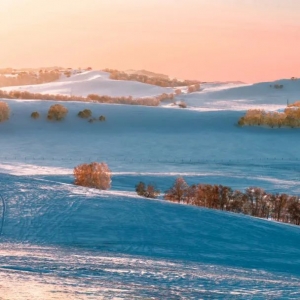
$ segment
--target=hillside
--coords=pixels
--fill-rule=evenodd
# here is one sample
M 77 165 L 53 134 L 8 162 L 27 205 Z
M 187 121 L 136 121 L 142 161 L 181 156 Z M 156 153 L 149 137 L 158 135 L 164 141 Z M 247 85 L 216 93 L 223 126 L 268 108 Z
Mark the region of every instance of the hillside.
M 85 299 L 89 296 L 147 297 L 162 295 L 168 298 L 185 297 L 192 299 L 202 297 L 224 298 L 230 293 L 236 297 L 265 297 L 270 294 L 277 298 L 292 297 L 296 298 L 300 296 L 299 250 L 300 234 L 299 228 L 237 215 L 162 202 L 140 199 L 122 191 L 100 192 L 61 183 L 54 179 L 50 181 L 31 178 L 1 175 L 1 193 L 4 197 L 6 206 L 4 223 L 2 229 L 2 245 L 0 253 L 0 277 L 8 292 L 13 293 L 13 285 L 20 286 L 19 294 L 28 295 L 30 290 L 25 290 L 23 274 L 28 273 L 29 279 L 36 288 L 31 292 L 46 296 L 54 289 L 59 293 L 64 291 L 69 297 L 78 293 Z M 67 285 L 61 286 L 62 280 L 66 275 L 70 278 Z
M 300 80 L 295 80 L 285 79 L 272 82 L 265 82 L 253 84 L 219 83 L 212 83 L 202 84 L 201 88 L 202 88 L 201 92 L 190 94 L 185 94 L 180 97 L 187 103 L 188 107 L 198 110 L 231 110 L 242 111 L 253 108 L 260 108 L 268 110 L 277 110 L 286 107 L 287 102 L 292 103 L 300 99 Z M 276 85 L 283 85 L 283 89 L 277 89 L 273 87 Z
M 163 88 L 138 82 L 128 81 L 123 81 L 111 80 L 108 73 L 100 71 L 87 71 L 69 77 L 63 76 L 57 81 L 49 83 L 36 85 L 11 87 L 1 88 L 2 90 L 9 91 L 13 90 L 28 91 L 32 93 L 51 94 L 73 95 L 78 96 L 86 96 L 90 94 L 94 94 L 112 96 L 112 97 L 123 96 L 142 97 L 159 95 L 165 93 L 169 93 L 173 91 L 173 89 L 167 88 Z

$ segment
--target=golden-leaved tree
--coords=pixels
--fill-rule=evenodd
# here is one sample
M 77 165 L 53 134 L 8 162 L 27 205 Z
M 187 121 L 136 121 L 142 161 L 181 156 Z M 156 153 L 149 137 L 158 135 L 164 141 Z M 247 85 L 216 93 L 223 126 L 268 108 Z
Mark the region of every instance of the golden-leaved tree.
M 99 189 L 102 190 L 106 190 L 110 188 L 111 186 L 111 172 L 107 164 L 103 162 L 99 163 L 97 162 L 93 162 L 89 164 L 82 164 L 74 168 L 74 170 L 75 184 L 81 186 Z
M 63 120 L 66 116 L 68 112 L 68 109 L 62 105 L 60 104 L 54 104 L 56 105 L 52 105 L 49 109 L 47 118 L 49 119 L 47 120 L 54 120 L 59 121 Z

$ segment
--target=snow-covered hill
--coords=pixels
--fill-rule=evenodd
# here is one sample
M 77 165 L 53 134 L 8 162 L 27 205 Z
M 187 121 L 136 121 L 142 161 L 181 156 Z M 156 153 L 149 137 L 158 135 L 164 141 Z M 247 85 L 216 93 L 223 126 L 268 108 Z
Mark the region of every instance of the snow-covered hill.
M 51 94 L 73 95 L 78 96 L 86 96 L 90 94 L 106 95 L 114 97 L 117 96 L 122 96 L 143 97 L 160 95 L 164 93 L 169 93 L 174 90 L 170 88 L 164 88 L 138 82 L 113 80 L 109 79 L 109 73 L 98 71 L 84 71 L 86 72 L 75 74 L 70 77 L 62 76 L 62 78 L 57 81 L 44 84 L 25 86 L 16 86 L 1 88 L 2 90 L 11 91 L 13 90 L 28 91 L 32 93 Z
M 278 110 L 286 107 L 287 102 L 291 103 L 300 99 L 300 80 L 290 80 L 286 79 L 272 82 L 267 82 L 252 84 L 237 84 L 227 83 L 203 84 L 201 92 L 181 95 L 181 97 L 187 104 L 190 109 L 201 111 L 208 111 L 228 110 L 243 111 L 249 109 L 259 108 L 267 110 Z M 284 85 L 281 89 L 274 88 L 275 85 Z
M 218 299 L 265 298 L 271 296 L 278 299 L 295 299 L 300 297 L 300 266 L 299 255 L 300 231 L 298 227 L 274 223 L 249 217 L 152 200 L 145 200 L 125 193 L 111 192 L 102 192 L 60 183 L 54 179 L 52 181 L 29 178 L 1 175 L 1 193 L 5 199 L 4 223 L 1 231 L 0 272 L 1 285 L 5 287 L 7 295 L 14 295 L 16 287 L 20 287 L 18 296 L 28 296 L 38 292 L 41 297 L 55 297 L 64 291 L 66 297 L 71 298 L 77 294 L 82 299 L 96 298 L 101 296 L 127 298 L 149 298 L 188 299 L 211 298 Z

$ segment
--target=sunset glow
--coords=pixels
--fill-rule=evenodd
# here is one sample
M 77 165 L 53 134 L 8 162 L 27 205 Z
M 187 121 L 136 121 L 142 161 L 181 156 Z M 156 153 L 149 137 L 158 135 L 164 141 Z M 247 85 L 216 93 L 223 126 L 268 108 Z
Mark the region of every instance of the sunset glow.
M 299 76 L 300 62 L 299 56 L 300 42 L 300 0 L 247 0 L 243 1 L 233 0 L 180 0 L 176 1 L 166 0 L 53 0 L 1 0 L 0 19 L 1 19 L 0 36 L 2 41 L 0 51 L 0 67 L 43 67 L 47 66 L 84 67 L 90 66 L 96 69 L 108 67 L 124 70 L 129 69 L 145 69 L 183 78 L 198 79 L 203 81 L 220 80 L 240 80 L 248 82 L 265 81 Z

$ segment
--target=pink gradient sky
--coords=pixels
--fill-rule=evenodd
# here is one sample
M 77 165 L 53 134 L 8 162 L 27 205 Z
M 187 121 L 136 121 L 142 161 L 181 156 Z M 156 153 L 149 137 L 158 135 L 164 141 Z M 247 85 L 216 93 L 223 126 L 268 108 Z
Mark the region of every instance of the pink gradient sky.
M 248 82 L 266 81 L 300 75 L 300 0 L 0 0 L 0 37 L 1 41 L 0 54 L 0 67 L 40 67 L 45 66 L 84 67 L 91 66 L 96 69 L 107 67 L 125 70 L 130 68 L 151 70 L 182 78 L 206 80 L 240 80 Z

